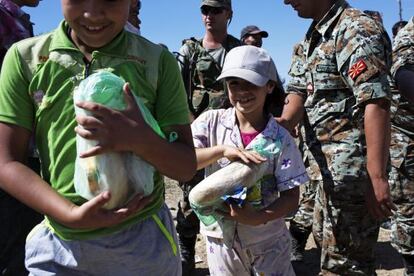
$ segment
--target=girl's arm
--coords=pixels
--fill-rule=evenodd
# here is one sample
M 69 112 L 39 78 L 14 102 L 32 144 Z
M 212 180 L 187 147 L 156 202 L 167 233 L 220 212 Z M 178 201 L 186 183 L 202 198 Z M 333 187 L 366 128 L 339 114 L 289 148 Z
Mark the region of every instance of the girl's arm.
M 218 145 L 213 147 L 203 148 L 196 148 L 197 170 L 199 170 L 208 166 L 215 162 L 221 158 L 225 157 L 231 161 L 241 159 L 243 162 L 248 163 L 253 162 L 259 164 L 267 159 L 263 157 L 257 153 L 252 151 L 249 151 L 231 146 L 223 145 Z
M 197 148 L 195 149 L 196 153 L 197 165 L 197 170 L 199 170 L 204 168 L 210 165 L 220 159 L 224 157 L 223 153 L 224 151 L 224 146 L 222 145 L 218 145 L 216 146 L 205 148 Z M 239 150 L 237 149 L 235 148 L 235 150 Z
M 296 187 L 282 192 L 281 191 L 280 196 L 277 200 L 267 207 L 261 210 L 256 210 L 253 206 L 249 204 L 245 204 L 242 208 L 236 206 L 230 205 L 230 213 L 221 212 L 219 213 L 229 219 L 237 221 L 243 224 L 255 226 L 280 218 L 284 217 L 288 214 L 292 212 L 297 208 L 299 199 L 299 187 Z
M 23 164 L 26 157 L 27 148 L 30 137 L 30 132 L 24 128 L 8 124 L 0 123 L 0 188 L 30 207 L 38 211 L 55 219 L 66 226 L 74 228 L 93 228 L 106 227 L 118 224 L 126 218 L 142 209 L 150 201 L 150 197 L 142 199 L 142 196 L 138 196 L 131 201 L 127 206 L 121 209 L 108 211 L 100 208 L 109 200 L 110 196 L 108 192 L 103 193 L 91 200 L 80 206 L 74 204 L 57 193 L 49 184 L 44 181 L 33 171 Z
M 296 187 L 294 188 L 280 192 L 280 196 L 277 200 L 262 211 L 264 213 L 263 217 L 265 222 L 284 217 L 297 209 L 299 201 L 300 187 Z

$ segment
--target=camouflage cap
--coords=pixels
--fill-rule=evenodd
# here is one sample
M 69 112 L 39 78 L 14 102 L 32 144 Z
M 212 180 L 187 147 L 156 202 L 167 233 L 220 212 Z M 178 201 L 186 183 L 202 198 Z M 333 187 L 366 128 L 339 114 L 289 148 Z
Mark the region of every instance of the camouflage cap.
M 231 0 L 202 0 L 201 4 L 201 8 L 203 6 L 220 7 L 223 7 L 231 10 L 232 9 L 231 4 Z

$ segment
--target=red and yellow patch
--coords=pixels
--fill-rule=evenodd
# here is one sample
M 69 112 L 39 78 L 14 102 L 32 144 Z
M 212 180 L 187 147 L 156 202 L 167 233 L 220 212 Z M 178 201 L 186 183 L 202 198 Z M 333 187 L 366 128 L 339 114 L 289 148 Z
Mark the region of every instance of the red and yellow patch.
M 363 60 L 362 59 L 356 62 L 356 63 L 352 65 L 348 72 L 348 73 L 352 80 L 354 80 L 362 73 L 367 69 L 367 66 Z

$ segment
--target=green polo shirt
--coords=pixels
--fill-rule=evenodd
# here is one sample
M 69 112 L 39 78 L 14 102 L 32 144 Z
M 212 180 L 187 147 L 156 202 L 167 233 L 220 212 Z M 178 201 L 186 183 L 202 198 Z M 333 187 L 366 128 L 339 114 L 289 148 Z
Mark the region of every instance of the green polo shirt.
M 16 125 L 34 132 L 37 146 L 42 164 L 42 176 L 57 192 L 77 205 L 84 203 L 85 199 L 76 194 L 73 181 L 76 153 L 76 147 L 74 127 L 76 126 L 73 98 L 73 89 L 88 75 L 102 69 L 110 70 L 130 83 L 133 92 L 146 100 L 145 104 L 162 128 L 172 125 L 189 124 L 189 115 L 185 93 L 178 67 L 174 57 L 161 47 L 139 36 L 123 31 L 111 42 L 100 49 L 93 52 L 91 62 L 85 63 L 83 55 L 67 36 L 68 25 L 63 21 L 55 31 L 38 37 L 27 39 L 13 45 L 6 55 L 0 77 L 0 122 Z M 60 237 L 67 240 L 87 239 L 115 232 L 125 228 L 156 213 L 163 203 L 164 182 L 161 174 L 155 173 L 154 198 L 153 202 L 139 213 L 121 224 L 109 228 L 91 229 L 74 229 L 66 227 L 49 217 L 47 218 L 49 227 Z

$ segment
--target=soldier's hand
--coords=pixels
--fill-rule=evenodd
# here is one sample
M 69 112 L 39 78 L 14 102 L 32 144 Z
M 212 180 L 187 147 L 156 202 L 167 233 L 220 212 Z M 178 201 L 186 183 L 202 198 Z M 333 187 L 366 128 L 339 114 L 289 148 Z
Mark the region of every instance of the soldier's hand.
M 367 205 L 368 209 L 373 216 L 378 220 L 382 220 L 392 215 L 392 211 L 398 210 L 391 198 L 388 180 L 384 178 L 377 178 L 375 179 L 371 179 L 372 185 L 368 185 L 366 192 L 366 197 Z

